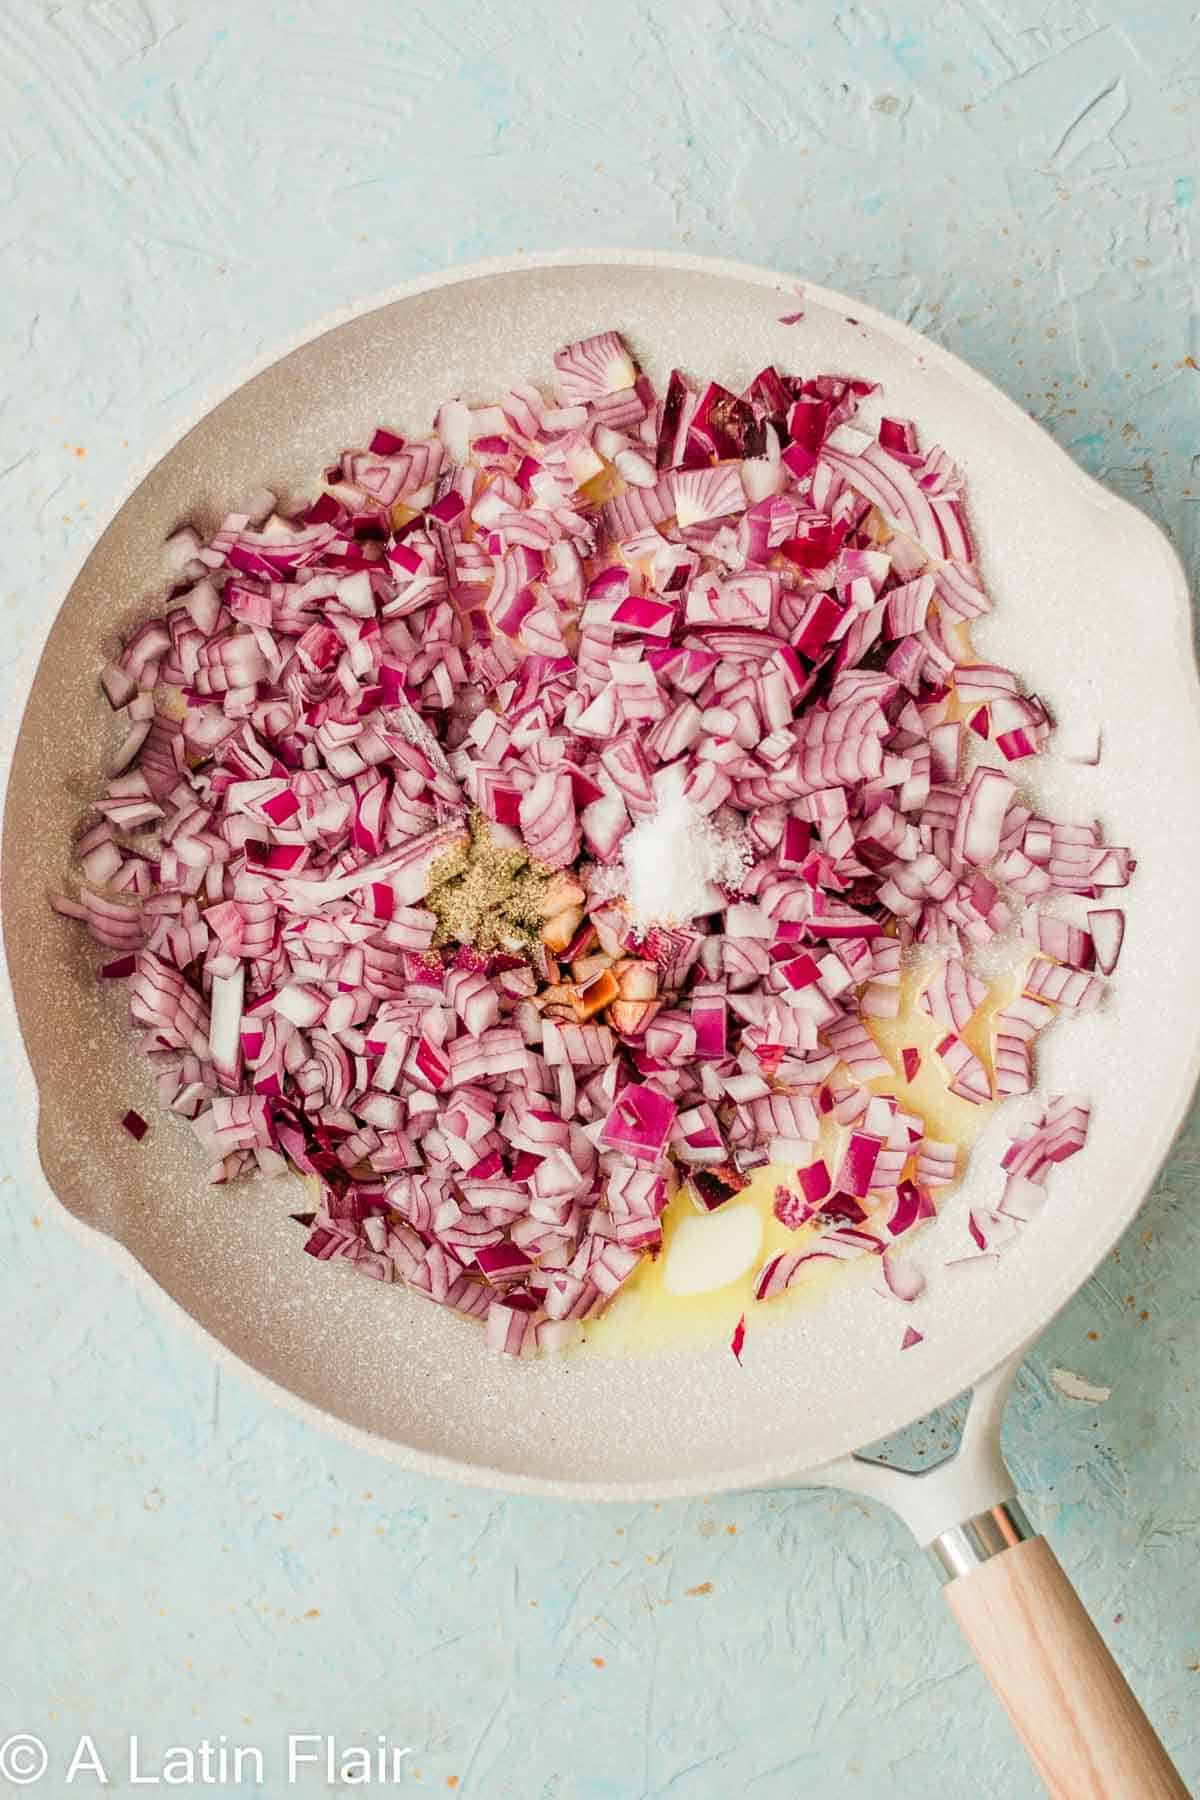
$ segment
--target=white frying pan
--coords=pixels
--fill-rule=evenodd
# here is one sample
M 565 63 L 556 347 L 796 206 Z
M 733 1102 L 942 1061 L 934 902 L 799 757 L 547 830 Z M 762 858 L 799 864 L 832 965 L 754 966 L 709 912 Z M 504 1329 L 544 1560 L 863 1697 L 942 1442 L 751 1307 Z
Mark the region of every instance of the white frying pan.
M 30 1071 L 20 1110 L 48 1182 L 71 1218 L 200 1329 L 215 1354 L 232 1356 L 305 1416 L 421 1472 L 563 1498 L 635 1500 L 809 1481 L 856 1487 L 893 1505 L 947 1568 L 949 1600 L 1054 1793 L 1117 1798 L 1186 1793 L 1044 1542 L 1027 1534 L 998 1451 L 998 1421 L 1020 1355 L 1127 1227 L 1168 1150 L 1198 1073 L 1200 920 L 1193 898 L 1200 865 L 1200 716 L 1184 575 L 1166 542 L 1142 516 L 1088 480 L 1020 409 L 946 352 L 857 302 L 755 269 L 691 258 L 602 252 L 483 265 L 408 284 L 372 307 L 328 323 L 231 390 L 144 474 L 84 562 L 49 629 L 10 763 L 2 865 L 5 952 Z M 298 496 L 337 447 L 361 441 L 374 423 L 423 428 L 447 393 L 488 400 L 517 378 L 545 378 L 554 346 L 609 324 L 623 330 L 655 377 L 675 362 L 734 384 L 771 359 L 795 371 L 842 370 L 882 380 L 889 413 L 912 417 L 966 467 L 973 518 L 996 611 L 977 637 L 982 649 L 1014 664 L 1060 718 L 1101 721 L 1105 755 L 1098 771 L 1051 767 L 1041 787 L 1046 803 L 1100 814 L 1112 841 L 1134 844 L 1139 861 L 1119 977 L 1103 1012 L 1049 1033 L 1038 1074 L 1043 1089 L 1082 1088 L 1095 1103 L 1089 1146 L 1054 1174 L 1051 1204 L 992 1275 L 955 1286 L 935 1265 L 961 1247 L 967 1196 L 952 1202 L 921 1247 L 934 1276 L 921 1310 L 922 1346 L 899 1355 L 902 1310 L 855 1284 L 765 1330 L 752 1317 L 743 1368 L 725 1347 L 642 1359 L 516 1363 L 487 1356 L 480 1334 L 414 1296 L 335 1273 L 303 1256 L 281 1186 L 207 1188 L 192 1133 L 156 1117 L 149 1082 L 122 1027 L 123 997 L 101 992 L 81 933 L 46 910 L 45 892 L 61 880 L 78 815 L 117 728 L 95 685 L 100 646 L 148 610 L 161 576 L 158 546 L 184 518 L 209 524 L 264 482 Z M 861 1463 L 849 1455 L 975 1385 L 976 1405 L 954 1462 L 916 1479 Z M 967 1192 L 996 1192 L 999 1127 L 978 1148 Z M 116 1126 L 129 1104 L 155 1121 L 141 1146 Z

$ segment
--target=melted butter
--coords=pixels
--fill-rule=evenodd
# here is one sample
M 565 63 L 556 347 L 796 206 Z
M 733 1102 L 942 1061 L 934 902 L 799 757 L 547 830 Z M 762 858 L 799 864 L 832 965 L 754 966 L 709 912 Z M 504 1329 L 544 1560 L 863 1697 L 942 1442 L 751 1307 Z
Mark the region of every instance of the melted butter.
M 742 1204 L 735 1198 L 706 1215 L 698 1211 L 681 1219 L 674 1231 L 669 1251 L 663 1258 L 663 1286 L 672 1296 L 689 1296 L 705 1294 L 729 1284 L 761 1263 L 763 1224 L 760 1210 L 752 1204 Z
M 621 1355 L 701 1347 L 729 1341 L 740 1316 L 745 1313 L 748 1330 L 761 1330 L 820 1302 L 834 1284 L 875 1279 L 878 1259 L 870 1255 L 842 1262 L 817 1262 L 795 1288 L 767 1304 L 753 1300 L 753 1280 L 771 1254 L 812 1248 L 821 1230 L 815 1223 L 791 1231 L 774 1216 L 775 1189 L 791 1180 L 792 1168 L 770 1165 L 755 1171 L 748 1188 L 725 1205 L 755 1206 L 762 1218 L 762 1246 L 753 1266 L 722 1286 L 693 1294 L 671 1294 L 665 1280 L 673 1242 L 684 1221 L 696 1219 L 698 1207 L 686 1188 L 678 1189 L 663 1216 L 664 1244 L 657 1258 L 645 1260 L 602 1314 L 587 1323 L 580 1348 L 584 1354 Z M 995 1104 L 978 1106 L 949 1093 L 935 1046 L 947 1032 L 918 1006 L 918 998 L 933 967 L 907 970 L 902 977 L 900 1010 L 896 1019 L 866 1021 L 897 1074 L 870 1082 L 871 1092 L 895 1095 L 902 1109 L 924 1119 L 926 1135 L 958 1146 L 960 1178 L 972 1145 L 990 1119 Z M 1015 968 L 999 973 L 962 1037 L 990 1070 L 993 1019 L 1020 988 Z M 835 1177 L 850 1131 L 826 1115 L 812 1157 L 823 1159 Z M 922 1063 L 911 1083 L 902 1079 L 902 1048 L 916 1047 Z M 936 1196 L 940 1209 L 953 1188 L 942 1188 Z

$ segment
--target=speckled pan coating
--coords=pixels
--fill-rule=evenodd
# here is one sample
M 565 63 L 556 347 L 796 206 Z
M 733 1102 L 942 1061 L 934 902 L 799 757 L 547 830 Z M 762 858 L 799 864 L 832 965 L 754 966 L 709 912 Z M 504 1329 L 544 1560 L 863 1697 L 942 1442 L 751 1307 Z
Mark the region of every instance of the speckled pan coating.
M 31 1154 L 69 1215 L 230 1355 L 310 1416 L 411 1466 L 480 1483 L 579 1497 L 637 1498 L 779 1482 L 898 1427 L 951 1396 L 1035 1334 L 1092 1269 L 1135 1212 L 1178 1126 L 1197 1073 L 1200 970 L 1200 728 L 1185 581 L 1168 544 L 1142 516 L 1086 478 L 1031 420 L 958 360 L 860 303 L 759 270 L 683 257 L 603 252 L 485 265 L 412 284 L 324 327 L 228 393 L 144 476 L 87 557 L 49 630 L 11 760 L 2 857 L 4 939 L 15 1011 L 29 1061 L 17 1080 Z M 319 1266 L 301 1255 L 282 1183 L 207 1188 L 191 1131 L 156 1115 L 150 1084 L 123 1027 L 123 995 L 103 992 L 81 931 L 47 912 L 45 894 L 62 877 L 78 816 L 117 729 L 94 679 L 101 649 L 149 609 L 159 585 L 158 546 L 184 518 L 208 525 L 263 482 L 299 497 L 338 446 L 361 441 L 377 421 L 419 431 L 446 394 L 490 401 L 515 377 L 544 379 L 556 344 L 608 324 L 621 328 L 655 377 L 675 362 L 734 383 L 770 359 L 796 371 L 843 370 L 883 381 L 888 411 L 913 416 L 965 466 L 976 534 L 998 613 L 976 635 L 983 651 L 1012 662 L 1059 715 L 1102 719 L 1106 753 L 1098 771 L 1050 764 L 1040 782 L 1046 799 L 1102 818 L 1112 841 L 1135 843 L 1140 860 L 1119 980 L 1102 1014 L 1048 1033 L 1040 1067 L 1043 1088 L 1083 1087 L 1097 1107 L 1089 1149 L 1055 1174 L 1052 1205 L 991 1277 L 959 1285 L 935 1279 L 917 1318 L 926 1343 L 899 1357 L 902 1310 L 857 1284 L 769 1332 L 750 1330 L 743 1369 L 723 1347 L 689 1357 L 521 1363 L 489 1358 L 476 1331 L 413 1296 Z M 980 1143 L 967 1189 L 920 1248 L 931 1267 L 963 1248 L 966 1199 L 998 1192 L 999 1120 Z M 116 1125 L 130 1103 L 153 1120 L 140 1146 Z M 777 317 L 800 307 L 804 320 L 787 327 Z

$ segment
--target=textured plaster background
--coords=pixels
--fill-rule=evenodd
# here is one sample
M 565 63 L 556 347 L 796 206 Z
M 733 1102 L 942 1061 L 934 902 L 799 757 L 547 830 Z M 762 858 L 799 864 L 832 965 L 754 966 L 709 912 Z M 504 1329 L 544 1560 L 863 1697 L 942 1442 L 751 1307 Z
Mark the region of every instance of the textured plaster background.
M 141 454 L 234 366 L 324 311 L 419 271 L 481 255 L 583 243 L 672 247 L 762 261 L 863 295 L 959 351 L 1031 409 L 1085 466 L 1154 515 L 1195 562 L 1199 379 L 1194 231 L 1200 30 L 1191 0 L 1122 6 L 1111 0 L 919 0 L 873 7 L 822 0 L 611 0 L 601 9 L 550 0 L 276 5 L 260 0 L 0 0 L 0 501 L 0 677 L 7 709 L 21 703 L 7 672 L 58 597 L 54 575 Z M 135 1730 L 149 1749 L 218 1735 L 265 1747 L 268 1795 L 285 1793 L 277 1745 L 289 1729 L 411 1745 L 404 1789 L 543 1800 L 817 1795 L 1027 1797 L 1036 1786 L 899 1525 L 862 1503 L 809 1492 L 660 1507 L 587 1511 L 487 1497 L 397 1474 L 272 1411 L 44 1216 L 9 1172 L 0 1211 L 0 1337 L 7 1373 L 0 1464 L 0 1729 L 46 1737 L 56 1767 L 84 1728 L 107 1755 Z M 1193 1784 L 1200 1781 L 1200 1234 L 1195 1193 L 1200 1124 L 1194 1120 L 1137 1227 L 1031 1357 L 1010 1414 L 1007 1445 L 1023 1488 Z M 1112 1389 L 1102 1405 L 1068 1399 L 1049 1379 L 1057 1363 Z

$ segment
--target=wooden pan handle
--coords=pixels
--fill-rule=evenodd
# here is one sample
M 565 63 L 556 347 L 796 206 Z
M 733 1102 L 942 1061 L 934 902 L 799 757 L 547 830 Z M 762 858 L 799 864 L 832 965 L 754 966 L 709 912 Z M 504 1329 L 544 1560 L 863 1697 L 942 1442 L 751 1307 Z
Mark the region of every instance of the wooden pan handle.
M 1012 1721 L 1053 1800 L 1189 1800 L 1188 1791 L 1045 1539 L 1031 1536 L 951 1581 L 944 1589 L 949 1607 Z

